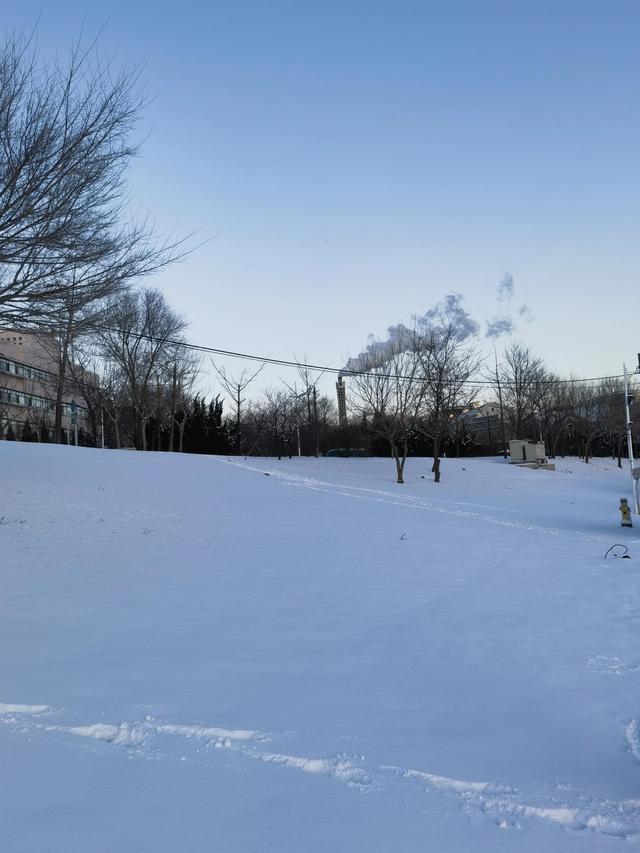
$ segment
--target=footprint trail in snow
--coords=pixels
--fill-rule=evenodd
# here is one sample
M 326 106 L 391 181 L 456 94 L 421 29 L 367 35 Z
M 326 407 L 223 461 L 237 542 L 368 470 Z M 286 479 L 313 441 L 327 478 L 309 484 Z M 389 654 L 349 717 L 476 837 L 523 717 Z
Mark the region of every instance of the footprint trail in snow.
M 148 759 L 215 761 L 218 749 L 240 761 L 255 761 L 281 769 L 325 777 L 362 792 L 401 800 L 405 807 L 424 807 L 425 798 L 442 797 L 459 808 L 470 818 L 484 817 L 503 829 L 521 829 L 527 821 L 540 821 L 569 830 L 589 830 L 640 844 L 640 800 L 611 801 L 590 799 L 566 784 L 542 783 L 510 784 L 492 781 L 465 781 L 418 769 L 384 765 L 367 765 L 365 757 L 342 753 L 326 757 L 304 757 L 266 748 L 287 735 L 280 733 L 195 724 L 169 723 L 148 714 L 142 721 L 110 723 L 92 722 L 70 725 L 55 721 L 64 713 L 44 704 L 0 703 L 0 724 L 20 734 L 59 738 L 70 744 L 96 741 L 108 748 L 114 748 L 131 758 Z M 629 754 L 640 761 L 640 728 L 637 720 L 632 720 L 624 730 Z

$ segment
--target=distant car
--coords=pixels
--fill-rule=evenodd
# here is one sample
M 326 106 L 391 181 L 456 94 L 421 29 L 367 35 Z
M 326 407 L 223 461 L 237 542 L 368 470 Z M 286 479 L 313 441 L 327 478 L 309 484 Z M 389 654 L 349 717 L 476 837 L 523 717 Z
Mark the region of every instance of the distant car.
M 370 453 L 366 450 L 361 448 L 339 448 L 337 449 L 330 449 L 324 453 L 324 457 L 330 458 L 334 458 L 338 457 L 342 458 L 355 457 L 368 457 Z

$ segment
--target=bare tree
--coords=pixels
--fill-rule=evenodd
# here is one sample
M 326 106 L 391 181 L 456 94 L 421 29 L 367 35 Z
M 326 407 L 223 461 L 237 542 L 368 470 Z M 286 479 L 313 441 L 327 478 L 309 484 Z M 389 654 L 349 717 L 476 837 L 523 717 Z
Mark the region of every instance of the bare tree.
M 523 438 L 526 431 L 533 431 L 540 387 L 548 378 L 543 362 L 539 357 L 535 356 L 530 348 L 518 343 L 514 343 L 506 348 L 500 374 L 505 405 L 509 414 L 512 432 L 515 437 Z
M 424 384 L 422 429 L 433 443 L 433 464 L 434 482 L 439 483 L 441 476 L 441 462 L 440 457 L 442 440 L 448 431 L 451 419 L 457 419 L 461 410 L 471 402 L 472 394 L 466 386 L 481 364 L 478 356 L 470 342 L 472 338 L 465 324 L 461 325 L 458 305 L 446 302 L 437 306 L 429 313 L 427 322 L 418 327 L 415 340 L 415 351 L 421 370 L 421 378 Z
M 576 402 L 572 424 L 574 435 L 578 442 L 578 454 L 587 464 L 593 454 L 593 441 L 606 434 L 606 420 L 608 399 L 606 395 L 602 395 L 598 387 L 589 383 L 581 385 L 576 388 Z
M 170 356 L 166 366 L 164 381 L 170 388 L 169 405 L 169 450 L 174 451 L 175 432 L 176 426 L 178 430 L 178 452 L 182 452 L 189 405 L 193 396 L 193 392 L 200 370 L 200 358 L 196 353 L 181 347 L 176 347 Z
M 130 402 L 136 415 L 141 449 L 147 450 L 147 426 L 154 412 L 156 384 L 159 377 L 165 375 L 186 326 L 185 320 L 171 309 L 159 290 L 146 289 L 139 291 L 126 293 L 112 302 L 109 311 L 109 325 L 101 327 L 97 333 L 102 356 L 116 365 L 125 379 Z
M 425 384 L 421 375 L 421 360 L 413 347 L 406 349 L 403 342 L 393 346 L 376 345 L 374 340 L 352 365 L 357 361 L 358 373 L 352 373 L 350 381 L 352 406 L 371 433 L 385 439 L 396 467 L 396 477 L 399 484 L 404 483 L 404 469 L 412 435 L 416 432 L 424 400 Z
M 297 371 L 301 382 L 302 389 L 298 392 L 297 383 L 292 387 L 289 383 L 285 383 L 293 395 L 303 403 L 306 415 L 305 419 L 308 434 L 313 451 L 313 455 L 317 458 L 320 454 L 320 422 L 317 385 L 324 374 L 310 369 L 305 360 L 298 363 Z
M 72 48 L 67 62 L 44 66 L 38 62 L 33 41 L 6 35 L 0 50 L 0 318 L 2 322 L 50 321 L 71 290 L 75 309 L 99 291 L 148 273 L 182 254 L 182 244 L 156 240 L 146 222 L 136 222 L 131 218 L 125 180 L 127 166 L 137 149 L 130 139 L 143 105 L 135 71 L 116 72 L 94 55 L 95 44 L 87 50 Z
M 212 361 L 213 366 L 225 391 L 229 396 L 235 409 L 235 434 L 234 439 L 236 456 L 242 454 L 242 436 L 241 432 L 243 407 L 246 401 L 243 395 L 248 387 L 257 377 L 264 368 L 264 363 L 252 372 L 244 368 L 239 374 L 231 374 L 223 367 L 219 367 Z
M 100 446 L 105 432 L 112 437 L 107 444 L 118 449 L 122 447 L 124 422 L 123 414 L 129 403 L 126 378 L 120 366 L 112 360 L 103 358 L 100 349 L 100 342 L 95 338 L 86 337 L 74 341 L 69 354 L 68 371 L 73 382 L 86 404 L 96 446 Z
M 272 440 L 275 453 L 280 460 L 284 454 L 292 457 L 292 447 L 295 434 L 299 401 L 295 401 L 285 389 L 269 389 L 264 392 L 265 398 L 261 406 L 263 417 L 263 428 L 268 437 Z
M 508 454 L 506 433 L 505 424 L 505 412 L 503 398 L 503 392 L 496 347 L 494 342 L 493 346 L 494 356 L 494 365 L 492 371 L 487 377 L 495 389 L 498 399 L 501 441 L 502 445 L 502 455 L 504 459 L 507 459 Z

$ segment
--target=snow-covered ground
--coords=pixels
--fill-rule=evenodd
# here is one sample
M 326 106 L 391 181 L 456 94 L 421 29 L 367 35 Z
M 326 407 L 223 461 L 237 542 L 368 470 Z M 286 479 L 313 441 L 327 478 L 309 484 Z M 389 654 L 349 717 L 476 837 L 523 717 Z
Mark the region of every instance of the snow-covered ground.
M 441 485 L 432 483 L 428 460 L 408 460 L 406 486 L 395 485 L 390 460 L 248 460 L 76 449 L 2 442 L 0 451 L 0 847 L 12 853 L 223 853 L 353 851 L 476 853 L 621 850 L 640 838 L 640 531 L 619 528 L 618 500 L 629 495 L 628 473 L 607 460 L 559 462 L 557 472 L 518 470 L 498 460 L 446 460 Z M 606 549 L 618 542 L 628 545 L 632 559 L 604 558 Z

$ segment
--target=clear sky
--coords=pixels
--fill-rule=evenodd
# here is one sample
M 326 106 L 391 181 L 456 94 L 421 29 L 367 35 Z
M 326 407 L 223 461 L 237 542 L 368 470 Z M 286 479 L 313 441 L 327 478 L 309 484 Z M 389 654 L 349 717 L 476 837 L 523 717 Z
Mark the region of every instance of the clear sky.
M 141 122 L 142 152 L 131 171 L 131 186 L 141 207 L 153 215 L 162 231 L 200 229 L 216 238 L 178 267 L 155 280 L 191 323 L 191 340 L 213 346 L 289 358 L 294 354 L 338 366 L 361 348 L 369 334 L 384 337 L 386 328 L 426 310 L 450 291 L 463 293 L 468 310 L 482 323 L 507 309 L 497 299 L 497 286 L 507 270 L 515 277 L 515 295 L 508 306 L 516 325 L 515 338 L 532 345 L 554 370 L 585 375 L 619 372 L 623 359 L 634 366 L 640 346 L 639 308 L 640 138 L 640 4 L 636 2 L 534 2 L 352 2 L 120 2 L 89 4 L 84 0 L 2 1 L 2 25 L 9 29 L 38 25 L 38 41 L 44 55 L 66 47 L 82 30 L 88 39 L 102 29 L 98 45 L 118 63 L 140 66 L 151 101 Z M 517 311 L 526 303 L 529 323 Z

